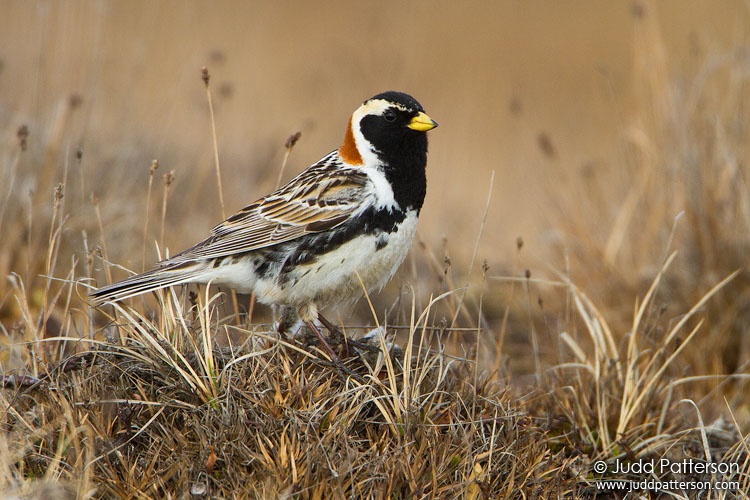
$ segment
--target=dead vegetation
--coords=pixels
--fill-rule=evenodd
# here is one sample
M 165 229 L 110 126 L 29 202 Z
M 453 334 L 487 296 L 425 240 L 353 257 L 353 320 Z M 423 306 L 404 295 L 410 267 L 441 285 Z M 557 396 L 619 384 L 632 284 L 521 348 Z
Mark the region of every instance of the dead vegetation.
M 710 498 L 747 498 L 750 485 L 747 311 L 747 257 L 750 229 L 748 177 L 748 63 L 744 46 L 730 53 L 707 56 L 696 72 L 679 81 L 658 71 L 664 51 L 645 11 L 637 10 L 643 23 L 636 55 L 637 81 L 644 84 L 627 141 L 610 172 L 587 168 L 564 184 L 555 176 L 553 189 L 579 193 L 555 211 L 563 263 L 550 272 L 525 271 L 515 261 L 509 274 L 492 270 L 476 244 L 460 253 L 472 259 L 456 264 L 448 249 L 415 244 L 396 302 L 364 302 L 356 321 L 370 326 L 364 330 L 343 322 L 350 349 L 337 341 L 345 366 L 335 365 L 307 336 L 279 337 L 251 301 L 211 289 L 188 295 L 174 290 L 93 311 L 85 300 L 88 288 L 124 274 L 109 252 L 120 245 L 140 252 L 131 261 L 145 266 L 148 242 L 157 234 L 161 252 L 172 207 L 186 214 L 198 209 L 173 185 L 174 173 L 155 162 L 143 169 L 142 185 L 114 167 L 110 177 L 92 179 L 83 148 L 67 148 L 62 132 L 86 96 L 72 96 L 61 105 L 55 133 L 43 136 L 17 123 L 0 146 L 0 277 L 0 352 L 0 495 L 13 498 L 607 498 L 655 497 L 706 498 L 707 492 L 677 488 L 656 492 L 643 487 L 630 492 L 596 483 L 600 479 L 644 480 L 644 474 L 597 474 L 593 465 L 668 459 L 737 464 L 729 473 L 716 475 L 670 472 L 650 477 L 663 481 L 729 481 L 732 487 L 710 492 Z M 223 199 L 216 130 L 211 120 L 215 181 Z M 555 138 L 542 133 L 537 143 L 555 167 Z M 483 231 L 488 215 L 472 214 Z M 287 143 L 283 169 L 298 136 Z M 203 73 L 210 103 L 210 77 Z M 106 194 L 106 207 L 93 192 Z

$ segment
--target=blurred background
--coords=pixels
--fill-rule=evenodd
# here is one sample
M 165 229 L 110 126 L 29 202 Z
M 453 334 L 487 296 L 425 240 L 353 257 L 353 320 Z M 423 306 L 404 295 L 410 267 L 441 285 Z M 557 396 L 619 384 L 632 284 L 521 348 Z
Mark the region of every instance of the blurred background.
M 491 172 L 496 172 L 486 230 L 478 254 L 499 262 L 514 252 L 516 237 L 523 236 L 530 256 L 545 252 L 556 230 L 549 224 L 552 213 L 579 196 L 568 185 L 580 175 L 617 174 L 615 160 L 636 118 L 635 100 L 654 72 L 682 72 L 708 51 L 725 49 L 742 40 L 748 25 L 748 5 L 741 1 L 716 3 L 672 1 L 653 3 L 579 1 L 559 3 L 542 1 L 365 3 L 334 2 L 68 1 L 3 1 L 1 25 L 0 121 L 7 139 L 21 123 L 30 127 L 30 148 L 43 148 L 56 133 L 62 155 L 81 146 L 85 154 L 82 169 L 92 177 L 113 177 L 119 182 L 89 181 L 97 188 L 106 221 L 113 231 L 136 234 L 142 220 L 118 222 L 110 198 L 120 193 L 124 182 L 146 186 L 151 159 L 158 159 L 163 170 L 175 170 L 175 198 L 190 195 L 196 206 L 188 214 L 192 224 L 179 233 L 167 230 L 167 244 L 174 250 L 202 235 L 221 217 L 213 174 L 213 151 L 206 95 L 199 75 L 202 65 L 210 70 L 227 209 L 233 212 L 274 187 L 288 134 L 303 132 L 284 175 L 288 179 L 340 143 L 348 116 L 363 99 L 386 89 L 402 90 L 415 95 L 442 126 L 430 135 L 429 191 L 419 231 L 432 246 L 446 235 L 454 252 L 472 252 L 489 191 Z M 637 69 L 633 56 L 645 39 L 660 54 L 639 54 L 650 66 Z M 71 97 L 81 100 L 77 109 L 66 112 Z M 131 199 L 131 209 L 142 209 L 143 200 Z
M 133 270 L 142 269 L 146 206 L 149 202 L 145 266 L 157 261 L 155 240 L 174 253 L 203 238 L 222 218 L 214 169 L 214 152 L 208 103 L 200 68 L 209 68 L 226 212 L 231 213 L 275 188 L 289 134 L 303 133 L 282 176 L 286 180 L 339 145 L 350 113 L 365 99 L 388 88 L 412 93 L 441 126 L 430 134 L 427 198 L 419 226 L 420 240 L 398 282 L 414 284 L 422 307 L 430 294 L 472 283 L 467 298 L 476 306 L 484 296 L 483 311 L 489 329 L 514 328 L 501 321 L 507 308 L 520 301 L 519 352 L 528 351 L 529 316 L 558 315 L 566 297 L 546 294 L 542 285 L 527 280 L 525 294 L 512 292 L 507 276 L 545 278 L 561 270 L 598 300 L 602 309 L 621 311 L 625 326 L 637 295 L 644 292 L 671 248 L 688 246 L 675 266 L 685 273 L 667 296 L 701 294 L 744 262 L 746 217 L 744 176 L 731 169 L 724 175 L 712 165 L 742 165 L 738 154 L 747 137 L 742 114 L 747 93 L 749 8 L 746 1 L 461 1 L 369 2 L 49 1 L 0 0 L 0 120 L 4 175 L 0 274 L 18 273 L 30 291 L 49 267 L 49 230 L 34 232 L 53 217 L 65 217 L 62 249 L 54 257 L 67 265 L 76 258 L 78 275 L 91 274 L 80 267 L 91 249 L 104 244 L 109 261 Z M 8 325 L 18 313 L 7 287 L 0 299 Z M 731 227 L 727 250 L 711 243 L 716 226 Z M 162 239 L 163 174 L 173 172 Z M 56 213 L 52 191 L 64 182 L 64 197 Z M 378 305 L 379 312 L 395 300 L 395 284 Z M 149 197 L 149 169 L 156 158 L 159 163 Z M 726 349 L 737 355 L 741 334 Z M 743 287 L 732 293 L 736 301 L 746 296 Z M 685 166 L 706 166 L 693 176 Z M 467 311 L 466 326 L 479 315 Z

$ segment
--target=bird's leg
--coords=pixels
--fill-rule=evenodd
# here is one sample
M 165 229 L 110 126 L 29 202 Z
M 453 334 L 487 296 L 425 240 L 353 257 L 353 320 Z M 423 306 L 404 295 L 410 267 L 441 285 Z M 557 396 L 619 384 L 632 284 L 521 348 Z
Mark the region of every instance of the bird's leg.
M 345 365 L 335 353 L 325 338 L 320 330 L 311 319 L 310 321 L 304 321 L 305 325 L 313 331 L 318 338 L 320 343 L 331 357 L 332 364 L 337 368 L 339 377 L 340 377 L 345 381 L 349 376 L 363 383 L 364 383 L 364 378 L 354 372 Z M 334 326 L 329 322 L 328 322 L 330 326 Z M 330 328 L 327 325 L 326 328 Z
M 341 364 L 340 360 L 326 340 L 319 328 L 315 325 L 314 321 L 305 321 L 306 326 L 311 329 L 318 339 L 320 343 L 324 349 L 330 356 L 332 361 L 337 364 Z
M 278 311 L 279 315 L 277 329 L 277 333 L 285 337 L 292 329 L 298 319 L 297 311 L 294 307 L 288 306 L 279 306 Z
M 345 351 L 347 357 L 351 355 L 346 337 L 341 330 L 326 318 L 320 313 L 318 313 L 318 319 L 332 335 L 343 340 L 344 347 Z
M 325 327 L 331 333 L 336 335 L 337 334 L 341 334 L 341 332 L 337 326 L 336 326 L 326 318 L 320 313 L 318 313 L 318 318 L 319 320 Z

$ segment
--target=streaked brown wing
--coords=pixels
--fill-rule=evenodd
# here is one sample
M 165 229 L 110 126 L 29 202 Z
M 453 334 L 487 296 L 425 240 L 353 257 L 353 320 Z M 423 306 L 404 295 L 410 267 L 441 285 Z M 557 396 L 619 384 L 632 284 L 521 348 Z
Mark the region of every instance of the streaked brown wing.
M 359 171 L 332 169 L 308 169 L 274 193 L 246 207 L 213 229 L 210 237 L 193 247 L 167 260 L 171 264 L 181 261 L 216 258 L 255 250 L 295 239 L 306 234 L 329 230 L 347 221 L 361 206 L 365 193 L 367 176 Z

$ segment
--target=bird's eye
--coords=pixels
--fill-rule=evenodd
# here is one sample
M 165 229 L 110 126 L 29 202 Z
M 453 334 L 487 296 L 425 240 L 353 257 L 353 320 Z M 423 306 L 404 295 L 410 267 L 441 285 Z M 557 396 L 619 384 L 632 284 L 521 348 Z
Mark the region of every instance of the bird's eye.
M 396 119 L 396 115 L 392 110 L 388 109 L 383 114 L 384 119 L 389 122 L 394 122 Z

